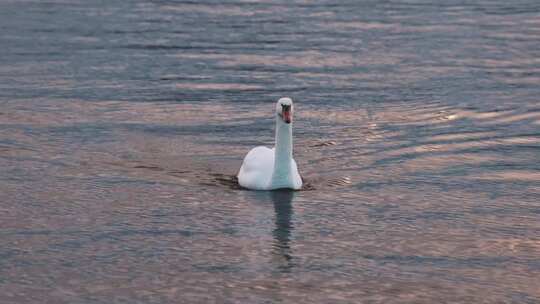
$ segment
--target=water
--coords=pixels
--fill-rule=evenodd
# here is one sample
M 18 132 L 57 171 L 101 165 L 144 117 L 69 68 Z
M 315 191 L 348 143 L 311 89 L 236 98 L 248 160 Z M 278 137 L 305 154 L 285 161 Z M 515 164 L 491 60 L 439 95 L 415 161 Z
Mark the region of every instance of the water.
M 277 303 L 540 303 L 540 6 L 539 1 L 294 1 L 31 1 L 0 0 L 0 302 L 5 303 Z M 273 145 L 273 103 L 284 95 L 295 99 L 294 152 L 299 168 L 310 186 L 303 192 L 255 192 L 238 189 L 233 179 L 247 150 L 257 145 Z

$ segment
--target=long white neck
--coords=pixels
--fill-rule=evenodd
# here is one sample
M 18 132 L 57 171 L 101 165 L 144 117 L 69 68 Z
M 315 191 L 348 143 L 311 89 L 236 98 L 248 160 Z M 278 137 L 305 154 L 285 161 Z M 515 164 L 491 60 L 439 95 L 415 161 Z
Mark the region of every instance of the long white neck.
M 292 122 L 287 124 L 278 116 L 276 116 L 276 128 L 275 149 L 274 168 L 271 182 L 273 186 L 280 186 L 280 184 L 286 185 L 292 178 L 291 169 L 293 147 L 292 136 Z

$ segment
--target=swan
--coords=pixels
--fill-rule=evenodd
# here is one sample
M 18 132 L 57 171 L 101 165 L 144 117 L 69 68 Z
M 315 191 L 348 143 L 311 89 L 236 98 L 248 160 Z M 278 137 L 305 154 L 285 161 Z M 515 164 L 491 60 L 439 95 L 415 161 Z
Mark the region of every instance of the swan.
M 271 190 L 287 188 L 297 190 L 302 188 L 302 180 L 297 168 L 296 162 L 293 158 L 292 124 L 293 116 L 293 102 L 289 97 L 284 97 L 279 99 L 276 105 L 276 111 L 275 115 L 276 119 L 275 148 L 270 149 L 264 146 L 258 146 L 249 151 L 245 157 L 237 176 L 240 186 L 248 189 L 257 190 Z

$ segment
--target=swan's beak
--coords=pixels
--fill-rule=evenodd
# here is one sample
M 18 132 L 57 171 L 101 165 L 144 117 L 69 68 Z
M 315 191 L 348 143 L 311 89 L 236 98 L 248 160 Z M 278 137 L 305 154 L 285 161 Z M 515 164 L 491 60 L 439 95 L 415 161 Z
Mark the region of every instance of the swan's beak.
M 282 117 L 285 123 L 290 124 L 292 120 L 291 111 L 289 110 L 284 110 L 282 113 Z

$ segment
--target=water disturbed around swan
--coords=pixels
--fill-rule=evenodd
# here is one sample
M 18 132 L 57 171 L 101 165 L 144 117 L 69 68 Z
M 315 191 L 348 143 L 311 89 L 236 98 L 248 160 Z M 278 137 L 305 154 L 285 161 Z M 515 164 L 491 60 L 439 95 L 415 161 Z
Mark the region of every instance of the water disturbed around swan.
M 0 1 L 0 275 L 0 303 L 135 303 L 198 302 L 255 303 L 535 303 L 540 301 L 540 156 L 540 60 L 540 6 L 534 1 L 478 1 L 474 3 L 422 1 L 395 2 L 373 1 L 277 1 L 110 1 L 98 4 L 86 1 L 7 1 Z M 274 102 L 284 95 L 295 99 L 294 156 L 310 191 L 245 191 L 233 181 L 244 155 L 255 145 L 273 145 Z

